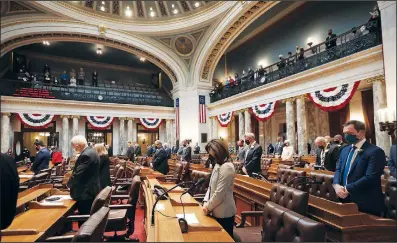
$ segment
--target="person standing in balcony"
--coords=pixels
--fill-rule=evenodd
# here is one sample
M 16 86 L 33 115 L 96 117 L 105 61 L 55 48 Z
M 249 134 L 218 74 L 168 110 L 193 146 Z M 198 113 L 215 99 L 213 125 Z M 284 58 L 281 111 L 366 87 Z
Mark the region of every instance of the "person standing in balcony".
M 94 72 L 92 74 L 92 86 L 94 87 L 98 87 L 98 74 L 96 70 L 94 70 Z
M 60 76 L 61 84 L 64 85 L 68 85 L 69 76 L 68 75 L 66 70 L 64 70 L 62 74 Z
M 72 69 L 70 73 L 70 86 L 76 86 L 76 73 L 74 69 Z
M 85 73 L 83 69 L 84 68 L 80 68 L 80 70 L 78 74 L 78 80 L 77 78 L 78 84 L 79 85 L 84 85 Z
M 332 29 L 329 29 L 327 38 L 326 39 L 325 45 L 327 50 L 332 48 L 336 46 L 337 45 L 336 42 L 337 38 L 336 40 L 336 34 L 333 34 Z

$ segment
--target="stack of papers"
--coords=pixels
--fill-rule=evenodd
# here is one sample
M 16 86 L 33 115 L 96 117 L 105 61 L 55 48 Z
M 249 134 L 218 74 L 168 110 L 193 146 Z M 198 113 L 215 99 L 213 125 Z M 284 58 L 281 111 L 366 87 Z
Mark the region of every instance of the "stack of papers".
M 199 222 L 195 214 L 196 213 L 186 213 L 185 216 L 185 220 L 187 221 L 188 225 L 198 225 L 199 223 Z M 176 217 L 179 218 L 184 218 L 184 214 L 176 214 Z

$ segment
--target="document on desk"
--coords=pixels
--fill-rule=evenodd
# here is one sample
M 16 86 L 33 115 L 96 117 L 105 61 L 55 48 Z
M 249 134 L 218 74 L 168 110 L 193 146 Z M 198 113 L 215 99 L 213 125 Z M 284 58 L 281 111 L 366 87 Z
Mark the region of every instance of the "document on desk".
M 32 178 L 33 176 L 34 175 L 30 175 L 26 174 L 27 175 L 19 175 L 19 178 Z
M 195 214 L 196 213 L 186 213 L 185 216 L 185 220 L 187 221 L 188 225 L 198 225 L 199 223 L 199 222 Z M 184 214 L 176 214 L 176 217 L 179 218 L 184 218 Z
M 48 200 L 55 202 L 58 202 L 66 200 L 70 200 L 73 199 L 69 196 L 71 195 L 54 195 L 52 196 L 51 196 L 45 199 L 45 201 L 49 201 Z M 55 199 L 57 200 L 52 200 Z

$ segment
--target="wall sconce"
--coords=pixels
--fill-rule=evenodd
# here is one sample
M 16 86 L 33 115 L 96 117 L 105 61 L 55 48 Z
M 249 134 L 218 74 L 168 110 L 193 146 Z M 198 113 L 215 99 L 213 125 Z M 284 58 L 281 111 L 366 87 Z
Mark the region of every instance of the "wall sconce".
M 388 133 L 392 138 L 394 141 L 394 132 L 397 128 L 396 114 L 395 110 L 391 110 L 387 108 L 386 108 L 379 110 L 377 116 L 378 114 L 379 125 L 380 131 L 387 131 Z

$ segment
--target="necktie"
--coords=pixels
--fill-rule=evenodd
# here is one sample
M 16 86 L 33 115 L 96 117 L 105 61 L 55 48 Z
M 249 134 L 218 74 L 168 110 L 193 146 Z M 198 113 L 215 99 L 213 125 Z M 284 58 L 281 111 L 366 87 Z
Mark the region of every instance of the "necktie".
M 345 164 L 343 175 L 342 181 L 342 185 L 345 186 L 347 181 L 348 174 L 350 169 L 350 167 L 354 153 L 356 149 L 356 148 L 354 145 L 351 149 Z

